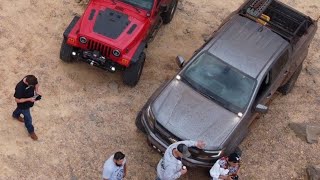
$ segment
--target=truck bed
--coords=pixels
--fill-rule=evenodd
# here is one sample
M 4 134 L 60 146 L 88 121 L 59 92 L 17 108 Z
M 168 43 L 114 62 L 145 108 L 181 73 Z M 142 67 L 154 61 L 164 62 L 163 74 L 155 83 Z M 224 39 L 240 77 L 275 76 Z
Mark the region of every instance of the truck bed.
M 314 23 L 310 17 L 306 16 L 301 13 L 282 3 L 275 0 L 249 0 L 245 7 L 238 13 L 249 18 L 256 21 L 264 22 L 264 26 L 265 25 L 281 36 L 286 39 L 291 43 L 296 43 L 299 39 L 299 37 L 303 36 L 307 31 L 310 26 Z

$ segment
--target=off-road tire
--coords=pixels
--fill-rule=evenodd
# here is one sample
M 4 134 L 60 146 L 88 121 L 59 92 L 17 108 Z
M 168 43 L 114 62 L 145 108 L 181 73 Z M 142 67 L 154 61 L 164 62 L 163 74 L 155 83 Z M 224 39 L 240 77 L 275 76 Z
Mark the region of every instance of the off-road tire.
M 61 45 L 60 54 L 60 58 L 61 60 L 66 62 L 70 62 L 74 61 L 73 57 L 72 56 L 73 47 L 69 45 L 66 43 L 66 39 L 64 38 Z
M 142 52 L 139 57 L 139 58 L 137 62 L 132 64 L 124 71 L 123 76 L 123 83 L 127 85 L 132 87 L 135 86 L 138 82 L 142 73 L 143 67 L 145 62 L 146 56 L 144 52 Z
M 178 2 L 178 0 L 172 0 L 172 4 L 171 2 L 170 6 L 167 11 L 162 13 L 161 15 L 163 20 L 163 23 L 166 24 L 170 23 L 174 16 L 175 12 L 177 8 Z
M 287 83 L 282 86 L 278 88 L 278 92 L 279 92 L 284 95 L 286 95 L 290 93 L 294 86 L 301 72 L 302 68 L 302 63 L 296 70 L 290 78 Z
M 138 115 L 137 116 L 135 122 L 135 126 L 136 124 L 137 129 L 146 134 L 146 131 L 141 121 L 142 111 L 139 111 Z

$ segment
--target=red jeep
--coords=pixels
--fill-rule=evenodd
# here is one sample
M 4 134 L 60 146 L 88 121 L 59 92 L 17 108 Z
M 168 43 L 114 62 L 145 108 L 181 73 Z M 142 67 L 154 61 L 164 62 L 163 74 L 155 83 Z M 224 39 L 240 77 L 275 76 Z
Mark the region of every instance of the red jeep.
M 146 56 L 144 50 L 149 42 L 153 40 L 161 25 L 169 23 L 173 17 L 177 7 L 178 0 L 91 0 L 88 5 L 84 13 L 81 17 L 75 16 L 63 34 L 64 38 L 61 46 L 60 55 L 60 59 L 66 62 L 71 62 L 75 60 L 80 60 L 89 63 L 90 65 L 99 67 L 112 72 L 119 70 L 123 70 L 123 82 L 130 86 L 134 86 L 139 82 Z

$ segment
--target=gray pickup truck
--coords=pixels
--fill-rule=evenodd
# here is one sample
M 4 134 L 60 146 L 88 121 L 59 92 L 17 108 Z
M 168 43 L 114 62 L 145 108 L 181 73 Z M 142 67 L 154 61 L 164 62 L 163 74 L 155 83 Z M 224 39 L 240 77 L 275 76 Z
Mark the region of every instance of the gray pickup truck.
M 136 127 L 147 134 L 147 139 L 151 146 L 160 152 L 164 152 L 167 146 L 177 141 L 190 139 L 195 140 L 203 140 L 208 144 L 203 151 L 194 147 L 190 149 L 192 156 L 183 160 L 184 165 L 210 167 L 217 159 L 234 151 L 246 136 L 251 123 L 259 113 L 267 113 L 268 109 L 267 104 L 276 90 L 285 95 L 291 91 L 301 71 L 303 62 L 308 54 L 308 49 L 317 29 L 317 22 L 299 12 L 276 0 L 248 0 L 239 9 L 232 13 L 212 35 L 210 39 L 200 48 L 194 54 L 188 62 L 184 63 L 183 58 L 178 56 L 176 60 L 181 69 L 174 78 L 160 87 L 149 99 L 137 116 Z

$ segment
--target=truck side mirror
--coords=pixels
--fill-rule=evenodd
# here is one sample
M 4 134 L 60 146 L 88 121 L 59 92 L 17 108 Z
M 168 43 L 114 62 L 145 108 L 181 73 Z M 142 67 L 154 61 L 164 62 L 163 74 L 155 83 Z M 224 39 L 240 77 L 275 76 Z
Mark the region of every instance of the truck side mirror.
M 257 106 L 256 104 L 255 111 L 256 112 L 264 114 L 268 112 L 268 107 L 264 105 L 260 104 L 258 104 Z
M 176 62 L 180 69 L 181 68 L 182 68 L 184 64 L 184 58 L 180 56 L 177 56 L 176 58 Z

